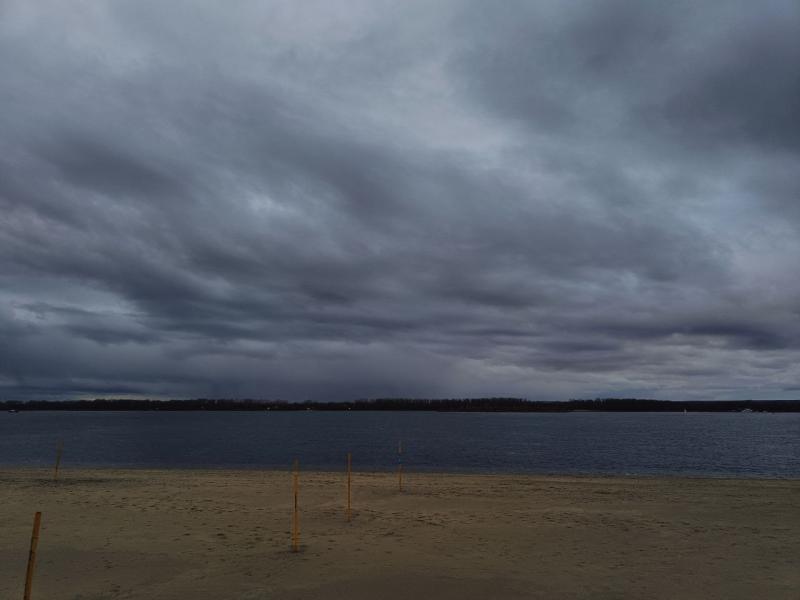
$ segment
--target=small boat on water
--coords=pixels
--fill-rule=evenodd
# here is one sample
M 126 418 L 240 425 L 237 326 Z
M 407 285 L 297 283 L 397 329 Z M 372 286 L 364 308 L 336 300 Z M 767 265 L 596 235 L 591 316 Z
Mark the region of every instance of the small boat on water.
M 14 409 L 9 409 L 8 412 L 11 413 L 15 414 L 18 413 L 18 410 Z

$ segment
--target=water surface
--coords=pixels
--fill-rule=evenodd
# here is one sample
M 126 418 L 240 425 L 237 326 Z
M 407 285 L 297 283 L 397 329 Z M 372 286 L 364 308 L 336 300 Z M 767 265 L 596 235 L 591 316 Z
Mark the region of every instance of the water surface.
M 43 411 L 0 414 L 0 466 L 40 466 L 52 464 L 58 440 L 64 439 L 64 466 L 260 468 L 285 468 L 297 457 L 304 468 L 341 469 L 347 452 L 352 452 L 354 467 L 363 470 L 394 469 L 398 460 L 398 440 L 403 440 L 403 463 L 408 470 L 467 472 L 516 472 L 523 473 L 687 475 L 742 477 L 800 477 L 800 414 L 722 413 L 548 413 L 542 414 L 398 412 L 91 412 Z

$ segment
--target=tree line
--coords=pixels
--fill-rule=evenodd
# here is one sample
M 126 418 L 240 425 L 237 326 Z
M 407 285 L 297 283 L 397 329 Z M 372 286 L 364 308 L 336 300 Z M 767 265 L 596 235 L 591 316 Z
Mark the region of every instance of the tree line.
M 19 411 L 61 410 L 72 411 L 256 411 L 272 410 L 277 411 L 427 411 L 450 412 L 564 412 L 587 411 L 612 412 L 800 412 L 800 400 L 731 400 L 709 401 L 679 401 L 627 398 L 572 399 L 567 401 L 533 401 L 522 398 L 491 397 L 479 398 L 424 399 L 416 398 L 381 398 L 326 402 L 315 401 L 295 402 L 280 400 L 236 399 L 173 399 L 169 400 L 100 398 L 92 400 L 72 400 L 54 401 L 40 400 L 18 401 L 0 401 L 0 410 Z

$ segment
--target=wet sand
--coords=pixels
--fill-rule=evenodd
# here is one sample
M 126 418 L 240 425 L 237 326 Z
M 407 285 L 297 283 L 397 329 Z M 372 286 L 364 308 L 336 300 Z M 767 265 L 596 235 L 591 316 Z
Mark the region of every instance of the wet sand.
M 395 475 L 354 473 L 352 522 L 345 522 L 345 477 L 343 473 L 300 473 L 301 552 L 290 552 L 291 477 L 288 472 L 231 471 L 65 470 L 57 484 L 45 470 L 0 469 L 0 599 L 21 598 L 33 515 L 36 510 L 44 512 L 32 598 L 53 600 L 144 599 L 384 599 L 435 598 L 469 600 L 532 598 L 800 599 L 800 481 L 661 478 L 623 478 L 405 474 L 405 491 L 399 493 Z

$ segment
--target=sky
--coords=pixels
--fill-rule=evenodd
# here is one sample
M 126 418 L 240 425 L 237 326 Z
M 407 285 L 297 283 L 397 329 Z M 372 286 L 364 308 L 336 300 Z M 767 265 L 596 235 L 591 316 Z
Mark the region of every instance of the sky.
M 616 396 L 674 399 L 796 398 L 800 396 L 800 8 L 797 0 L 651 1 L 258 0 L 234 2 L 130 0 L 72 2 L 0 0 L 0 399 L 233 397 L 330 400 L 373 397 L 519 396 L 537 400 Z

